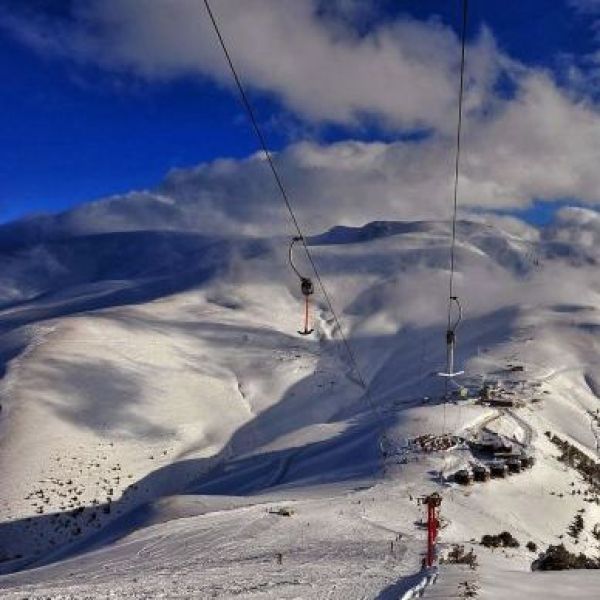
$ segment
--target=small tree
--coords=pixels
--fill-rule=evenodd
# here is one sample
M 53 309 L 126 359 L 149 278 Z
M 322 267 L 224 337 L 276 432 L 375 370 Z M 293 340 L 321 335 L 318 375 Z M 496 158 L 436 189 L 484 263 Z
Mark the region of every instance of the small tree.
M 568 532 L 571 537 L 577 540 L 579 536 L 584 527 L 584 523 L 583 518 L 581 514 L 576 514 L 573 521 L 568 528 Z

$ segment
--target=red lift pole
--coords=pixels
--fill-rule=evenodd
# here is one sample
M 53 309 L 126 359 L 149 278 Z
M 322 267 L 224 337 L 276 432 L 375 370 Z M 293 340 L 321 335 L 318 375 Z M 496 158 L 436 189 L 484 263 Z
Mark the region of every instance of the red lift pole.
M 437 539 L 437 535 L 439 526 L 439 509 L 442 499 L 440 495 L 436 493 L 434 493 L 422 499 L 422 501 L 427 507 L 427 544 L 426 567 L 432 567 L 435 557 L 435 547 Z

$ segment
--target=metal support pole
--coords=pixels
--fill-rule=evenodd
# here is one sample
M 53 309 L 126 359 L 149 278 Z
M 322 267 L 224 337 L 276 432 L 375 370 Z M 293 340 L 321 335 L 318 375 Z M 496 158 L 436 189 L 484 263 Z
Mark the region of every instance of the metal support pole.
M 427 566 L 431 567 L 433 563 L 434 557 L 435 533 L 435 527 L 434 523 L 435 519 L 435 510 L 432 504 L 428 504 L 428 534 L 427 557 Z
M 308 332 L 309 320 L 309 296 L 305 296 L 305 326 L 304 330 Z
M 449 331 L 447 334 L 447 374 L 454 374 L 454 354 L 455 338 L 453 332 Z
M 437 540 L 438 528 L 438 508 L 440 507 L 442 499 L 440 495 L 435 493 L 424 498 L 423 501 L 427 506 L 427 546 L 426 563 L 427 567 L 433 566 L 435 559 L 435 549 Z

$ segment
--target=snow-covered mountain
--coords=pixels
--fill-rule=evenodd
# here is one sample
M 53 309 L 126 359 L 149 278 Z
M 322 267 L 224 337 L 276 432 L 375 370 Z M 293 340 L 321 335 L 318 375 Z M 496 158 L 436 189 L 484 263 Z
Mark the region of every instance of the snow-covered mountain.
M 459 330 L 457 360 L 464 369 L 468 398 L 443 403 L 443 383 L 435 374 L 444 365 L 450 224 L 443 222 L 374 222 L 361 227 L 337 227 L 309 238 L 309 245 L 371 394 L 366 396 L 319 289 L 314 298 L 314 335 L 299 337 L 303 308 L 297 279 L 287 264 L 288 238 L 213 233 L 220 229 L 192 212 L 193 204 L 147 193 L 90 205 L 55 217 L 40 217 L 0 227 L 0 357 L 2 361 L 0 447 L 0 584 L 4 598 L 160 597 L 205 598 L 398 598 L 417 582 L 424 540 L 416 498 L 437 489 L 443 496 L 443 545 L 479 540 L 483 534 L 510 530 L 521 542 L 520 549 L 494 552 L 475 545 L 481 567 L 465 575 L 447 566 L 427 593 L 451 598 L 463 575 L 491 599 L 518 589 L 543 590 L 545 598 L 566 597 L 571 575 L 552 575 L 554 597 L 542 575 L 526 573 L 536 555 L 523 547 L 531 539 L 540 550 L 561 540 L 570 548 L 594 554 L 598 544 L 592 529 L 600 520 L 600 507 L 586 492 L 581 474 L 557 460 L 559 449 L 544 433 L 548 430 L 594 459 L 598 449 L 600 290 L 600 218 L 593 210 L 563 209 L 551 227 L 537 229 L 506 217 L 475 217 L 458 223 L 457 289 L 466 313 Z M 464 488 L 452 482 L 451 474 L 474 459 L 464 444 L 445 452 L 421 453 L 407 442 L 422 435 L 453 433 L 469 441 L 486 431 L 535 454 L 536 466 L 522 474 Z M 499 384 L 523 406 L 498 409 L 475 401 L 484 383 Z M 578 577 L 579 598 L 594 598 L 593 575 Z M 583 511 L 584 530 L 576 539 L 565 534 L 578 511 Z M 294 509 L 290 519 L 271 512 L 282 506 Z M 300 253 L 296 261 L 309 273 Z

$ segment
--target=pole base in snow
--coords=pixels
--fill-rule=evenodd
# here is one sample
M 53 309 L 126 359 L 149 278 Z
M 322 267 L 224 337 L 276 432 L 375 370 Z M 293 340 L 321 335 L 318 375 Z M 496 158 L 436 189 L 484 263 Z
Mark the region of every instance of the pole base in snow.
M 310 330 L 299 331 L 297 332 L 301 335 L 308 335 L 312 333 L 313 333 L 314 329 L 310 329 Z

